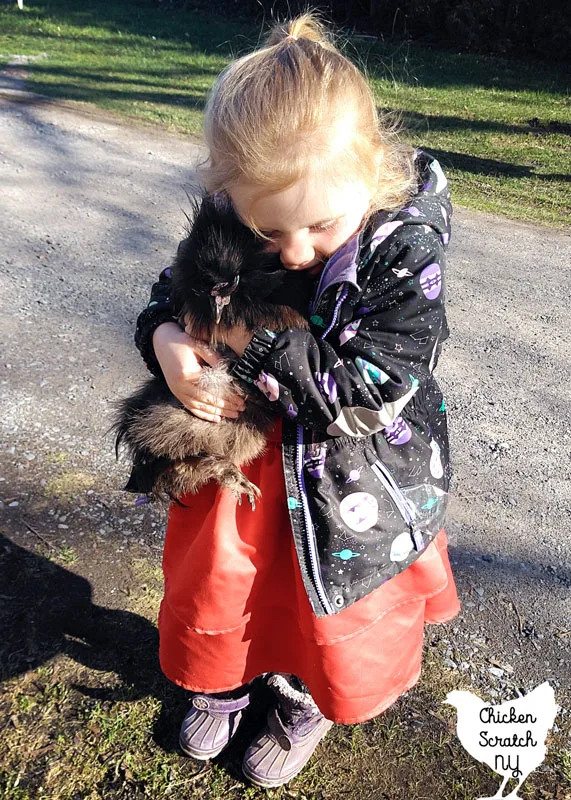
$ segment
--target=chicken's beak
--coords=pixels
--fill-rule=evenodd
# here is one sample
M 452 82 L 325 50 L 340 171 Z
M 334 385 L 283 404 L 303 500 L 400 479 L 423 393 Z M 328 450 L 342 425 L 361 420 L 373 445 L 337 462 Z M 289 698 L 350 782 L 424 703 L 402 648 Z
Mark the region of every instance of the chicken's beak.
M 215 324 L 219 325 L 221 318 L 222 312 L 225 306 L 229 304 L 230 300 L 230 296 L 223 296 L 217 295 L 214 297 L 215 305 L 214 311 L 215 313 Z

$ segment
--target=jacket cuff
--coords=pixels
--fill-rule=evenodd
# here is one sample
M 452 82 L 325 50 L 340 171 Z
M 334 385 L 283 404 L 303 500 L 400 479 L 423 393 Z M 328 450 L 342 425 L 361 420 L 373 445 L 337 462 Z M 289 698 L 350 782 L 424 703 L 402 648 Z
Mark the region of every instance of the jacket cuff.
M 257 329 L 242 355 L 231 367 L 231 373 L 237 377 L 249 383 L 253 383 L 258 377 L 262 366 L 274 348 L 277 334 L 266 329 Z

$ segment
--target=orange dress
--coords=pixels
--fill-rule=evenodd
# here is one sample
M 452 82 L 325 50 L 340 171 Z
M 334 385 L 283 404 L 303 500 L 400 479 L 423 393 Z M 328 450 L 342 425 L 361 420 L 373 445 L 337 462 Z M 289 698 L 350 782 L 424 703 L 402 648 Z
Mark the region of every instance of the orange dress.
M 362 722 L 380 714 L 417 681 L 420 675 L 424 624 L 446 622 L 458 614 L 460 605 L 449 563 L 444 529 L 412 565 L 337 615 L 315 617 L 302 584 L 288 514 L 281 453 L 281 422 L 277 421 L 263 456 L 242 470 L 263 492 L 254 512 L 245 498 L 240 507 L 230 491 L 211 482 L 197 494 L 183 498 L 183 506 L 171 504 L 163 557 L 165 590 L 159 614 L 160 658 L 162 670 L 171 681 L 189 690 L 211 693 L 233 689 L 266 672 L 294 673 L 304 681 L 323 714 L 334 722 L 347 724 Z

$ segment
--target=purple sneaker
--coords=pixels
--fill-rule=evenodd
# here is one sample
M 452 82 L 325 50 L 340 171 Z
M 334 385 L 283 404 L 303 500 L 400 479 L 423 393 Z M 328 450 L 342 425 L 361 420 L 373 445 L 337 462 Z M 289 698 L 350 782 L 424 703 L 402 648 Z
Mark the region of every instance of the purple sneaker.
M 242 766 L 243 773 L 253 784 L 266 788 L 276 787 L 285 784 L 298 774 L 309 760 L 318 744 L 334 724 L 322 715 L 310 695 L 294 688 L 284 675 L 273 674 L 267 684 L 272 687 L 279 699 L 278 707 L 269 712 L 266 726 L 250 745 L 245 754 Z
M 216 756 L 227 746 L 234 735 L 241 719 L 243 710 L 250 704 L 250 691 L 237 698 L 216 696 L 204 694 L 194 694 L 191 703 L 192 707 L 185 717 L 180 730 L 179 743 L 182 750 L 186 755 L 198 760 L 207 760 Z

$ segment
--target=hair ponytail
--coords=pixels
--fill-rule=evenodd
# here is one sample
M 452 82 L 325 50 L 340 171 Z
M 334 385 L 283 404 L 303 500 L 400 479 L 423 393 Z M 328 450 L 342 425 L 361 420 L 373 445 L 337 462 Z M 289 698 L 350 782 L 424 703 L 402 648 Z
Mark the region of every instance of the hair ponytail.
M 416 187 L 413 148 L 400 144 L 395 129 L 381 122 L 372 91 L 360 70 L 336 48 L 327 29 L 314 14 L 306 13 L 288 22 L 275 24 L 262 48 L 240 58 L 224 70 L 213 88 L 206 107 L 204 134 L 209 153 L 207 161 L 198 168 L 199 179 L 209 192 L 225 191 L 240 181 L 260 187 L 259 196 L 284 190 L 311 173 L 342 181 L 361 180 L 372 190 L 371 211 L 396 208 L 408 200 Z
M 298 41 L 302 39 L 314 42 L 328 49 L 333 50 L 335 49 L 329 32 L 325 25 L 321 23 L 314 13 L 305 13 L 291 20 L 281 23 L 276 23 L 272 28 L 265 42 L 265 47 L 271 47 L 285 42 Z

